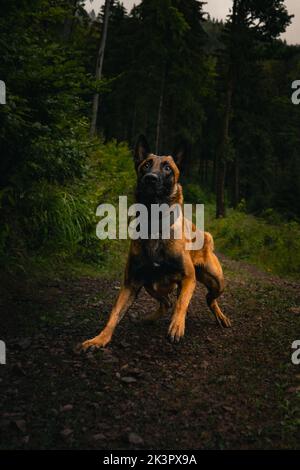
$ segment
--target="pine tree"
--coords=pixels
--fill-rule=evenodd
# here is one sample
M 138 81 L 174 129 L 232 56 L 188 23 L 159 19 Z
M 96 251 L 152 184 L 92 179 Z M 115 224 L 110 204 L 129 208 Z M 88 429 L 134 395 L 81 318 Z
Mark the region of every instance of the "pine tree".
M 225 81 L 226 85 L 224 93 L 223 104 L 223 115 L 220 139 L 217 151 L 216 162 L 216 218 L 225 217 L 225 192 L 226 168 L 228 157 L 231 151 L 230 146 L 230 125 L 232 113 L 232 103 L 239 71 L 243 66 L 243 62 L 247 60 L 247 56 L 254 46 L 258 41 L 265 43 L 278 37 L 286 28 L 290 24 L 292 16 L 288 14 L 283 0 L 233 0 L 233 6 L 226 25 L 226 36 L 225 41 L 226 45 L 225 60 L 228 64 L 227 68 Z M 238 160 L 236 160 L 236 170 L 235 168 L 236 179 L 238 176 Z M 238 186 L 238 181 L 235 179 L 235 185 Z M 238 188 L 235 191 L 237 199 Z

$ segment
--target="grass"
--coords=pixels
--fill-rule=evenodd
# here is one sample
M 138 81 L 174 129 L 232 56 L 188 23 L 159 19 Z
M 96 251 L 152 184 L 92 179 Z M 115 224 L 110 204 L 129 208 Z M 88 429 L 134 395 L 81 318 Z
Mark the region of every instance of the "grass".
M 43 182 L 34 184 L 25 195 L 21 207 L 12 214 L 9 226 L 9 249 L 3 249 L 1 256 L 2 265 L 7 266 L 11 272 L 27 274 L 31 277 L 55 277 L 58 272 L 65 277 L 69 275 L 74 276 L 85 274 L 91 276 L 102 274 L 109 276 L 119 275 L 123 270 L 123 263 L 129 242 L 121 240 L 108 240 L 100 241 L 96 235 L 96 226 L 100 219 L 96 215 L 96 210 L 99 204 L 106 203 L 111 203 L 117 206 L 119 195 L 128 195 L 132 201 L 135 178 L 131 154 L 126 144 L 117 144 L 114 140 L 105 145 L 99 142 L 95 143 L 96 148 L 90 155 L 87 161 L 83 177 L 75 180 L 64 186 L 60 186 Z
M 59 272 L 64 276 L 75 276 L 85 274 L 91 276 L 101 275 L 112 278 L 116 277 L 121 278 L 125 263 L 129 240 L 99 240 L 96 235 L 96 226 L 100 219 L 96 215 L 97 206 L 102 203 L 111 203 L 118 208 L 118 198 L 122 195 L 128 196 L 128 205 L 134 201 L 135 174 L 130 151 L 126 143 L 117 144 L 115 140 L 106 144 L 95 141 L 93 150 L 87 160 L 83 177 L 75 180 L 64 186 L 57 186 L 42 182 L 37 183 L 28 190 L 17 213 L 11 215 L 11 222 L 2 233 L 3 237 L 10 236 L 13 249 L 2 249 L 1 261 L 9 265 L 13 272 L 29 273 L 31 277 L 54 277 Z M 217 250 L 234 259 L 248 262 L 256 265 L 267 271 L 278 275 L 296 277 L 300 270 L 300 225 L 296 222 L 285 222 L 271 210 L 266 211 L 264 217 L 259 218 L 246 213 L 242 203 L 239 210 L 228 209 L 227 218 L 216 220 L 214 216 L 215 208 L 214 196 L 203 191 L 196 183 L 184 183 L 185 202 L 194 203 L 205 203 L 205 229 L 213 234 Z
M 295 221 L 288 222 L 272 209 L 267 209 L 261 217 L 256 216 L 246 213 L 244 200 L 237 210 L 228 209 L 226 218 L 220 219 L 215 219 L 215 201 L 213 196 L 194 183 L 184 185 L 185 201 L 191 203 L 205 203 L 205 230 L 211 232 L 214 238 L 216 250 L 236 260 L 244 261 L 258 266 L 268 272 L 283 276 L 299 277 L 300 269 L 300 224 Z
M 238 211 L 230 209 L 226 218 L 217 220 L 211 215 L 215 208 L 209 205 L 206 209 L 206 226 L 207 230 L 211 231 L 214 237 L 217 250 L 236 260 L 245 261 L 256 265 L 271 273 L 296 277 L 300 271 L 300 225 L 296 222 L 281 222 L 276 225 L 271 221 Z

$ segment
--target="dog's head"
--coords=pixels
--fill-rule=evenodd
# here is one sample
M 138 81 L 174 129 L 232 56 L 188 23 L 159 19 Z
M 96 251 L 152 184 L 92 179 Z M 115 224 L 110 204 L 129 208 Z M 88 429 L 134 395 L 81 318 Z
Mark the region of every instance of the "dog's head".
M 151 202 L 168 202 L 176 190 L 177 185 L 179 178 L 180 172 L 176 162 L 178 163 L 181 157 L 180 150 L 175 156 L 158 156 L 150 152 L 150 148 L 146 139 L 144 136 L 140 136 L 137 142 L 134 152 L 134 161 L 137 174 L 137 192 L 140 200 Z

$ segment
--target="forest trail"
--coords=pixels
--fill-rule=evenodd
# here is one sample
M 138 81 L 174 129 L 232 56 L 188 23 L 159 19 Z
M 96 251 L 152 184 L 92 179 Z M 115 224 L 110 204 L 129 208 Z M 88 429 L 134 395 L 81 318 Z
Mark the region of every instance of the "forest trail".
M 299 445 L 300 429 L 300 366 L 291 364 L 292 342 L 300 337 L 299 283 L 266 274 L 251 266 L 222 257 L 227 285 L 220 304 L 232 320 L 233 328 L 225 330 L 217 326 L 206 305 L 204 287 L 199 286 L 193 298 L 187 321 L 186 336 L 180 345 L 171 345 L 166 338 L 169 318 L 164 318 L 151 326 L 132 320 L 155 308 L 155 302 L 145 293 L 141 293 L 130 314 L 121 322 L 109 347 L 96 353 L 76 354 L 73 349 L 77 343 L 96 334 L 104 324 L 120 285 L 118 281 L 89 278 L 41 282 L 33 287 L 2 281 L 0 303 L 2 321 L 1 336 L 7 343 L 7 366 L 1 366 L 0 448 L 71 448 L 116 449 L 140 448 L 153 449 L 224 449 L 295 448 Z

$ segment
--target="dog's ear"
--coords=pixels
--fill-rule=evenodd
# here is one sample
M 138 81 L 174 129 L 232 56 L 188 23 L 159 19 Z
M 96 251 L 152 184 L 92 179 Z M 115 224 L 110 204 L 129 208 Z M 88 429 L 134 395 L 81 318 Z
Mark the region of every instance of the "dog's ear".
M 134 151 L 134 158 L 135 168 L 137 168 L 140 163 L 147 158 L 147 157 L 150 153 L 150 148 L 148 143 L 144 135 L 140 135 L 137 141 Z
M 183 142 L 176 146 L 175 149 L 172 155 L 174 161 L 179 169 L 181 168 L 184 159 L 185 159 L 187 151 L 186 145 Z

